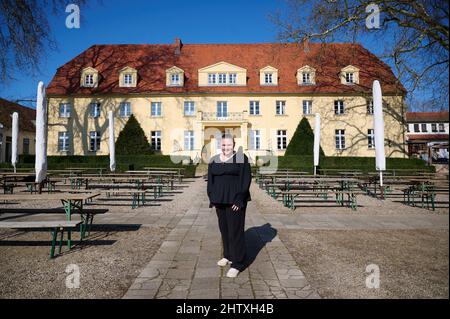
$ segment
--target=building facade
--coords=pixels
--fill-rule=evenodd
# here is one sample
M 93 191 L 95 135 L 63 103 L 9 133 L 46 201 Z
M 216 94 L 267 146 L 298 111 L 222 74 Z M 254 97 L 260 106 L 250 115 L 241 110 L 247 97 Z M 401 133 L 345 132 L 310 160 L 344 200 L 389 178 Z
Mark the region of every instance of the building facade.
M 430 162 L 448 162 L 449 154 L 449 112 L 406 112 L 407 128 L 407 135 L 408 155 L 412 157 L 420 157 Z
M 7 162 L 11 162 L 12 148 L 12 114 L 16 111 L 19 115 L 19 124 L 18 147 L 18 155 L 35 155 L 35 123 L 36 111 L 30 108 L 0 98 L 0 163 Z
M 47 89 L 49 122 L 48 155 L 108 155 L 108 111 L 113 110 L 116 119 L 115 136 L 117 137 L 131 113 L 137 118 L 154 150 L 169 155 L 187 155 L 194 159 L 206 153 L 211 155 L 219 151 L 220 136 L 224 131 L 235 135 L 236 147 L 242 147 L 252 161 L 258 155 L 283 155 L 301 119 L 305 116 L 314 128 L 314 113 L 321 114 L 321 146 L 327 156 L 374 156 L 372 84 L 375 79 L 381 82 L 383 92 L 386 135 L 385 151 L 388 157 L 405 157 L 404 97 L 405 91 L 390 69 L 375 56 L 358 44 L 281 44 L 277 43 L 257 44 L 184 44 L 178 38 L 173 45 L 107 45 L 93 46 L 58 69 Z

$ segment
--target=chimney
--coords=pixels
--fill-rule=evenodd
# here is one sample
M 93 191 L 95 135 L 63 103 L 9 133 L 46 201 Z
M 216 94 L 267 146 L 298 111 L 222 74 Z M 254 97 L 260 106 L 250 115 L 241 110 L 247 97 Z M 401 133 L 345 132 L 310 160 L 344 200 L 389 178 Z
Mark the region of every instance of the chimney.
M 183 46 L 181 39 L 179 38 L 175 38 L 175 55 L 179 55 L 181 52 L 182 44 Z

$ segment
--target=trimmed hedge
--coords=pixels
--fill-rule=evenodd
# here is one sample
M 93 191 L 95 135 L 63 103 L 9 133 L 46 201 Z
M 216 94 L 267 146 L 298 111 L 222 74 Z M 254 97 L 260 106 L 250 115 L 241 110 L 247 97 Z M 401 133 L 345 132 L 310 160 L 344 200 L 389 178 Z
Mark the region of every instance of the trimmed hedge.
M 143 169 L 145 167 L 180 167 L 185 168 L 185 176 L 190 177 L 195 176 L 196 165 L 182 165 L 182 160 L 190 158 L 187 156 L 174 156 L 175 164 L 169 155 L 116 155 L 116 171 L 124 171 L 132 169 L 137 170 Z M 74 155 L 70 156 L 48 156 L 48 169 L 64 169 L 70 167 L 85 168 L 109 168 L 109 155 L 89 156 L 83 156 Z M 35 159 L 34 155 L 23 155 L 19 157 L 18 168 L 34 168 Z M 0 168 L 10 168 L 13 166 L 9 163 L 0 163 Z
M 363 172 L 372 172 L 376 171 L 375 166 L 375 157 L 321 157 L 320 162 L 319 169 L 361 170 Z M 304 171 L 311 173 L 313 172 L 313 156 L 304 155 L 302 156 L 282 156 L 278 157 L 278 168 L 289 168 Z M 427 166 L 423 160 L 414 158 L 386 158 L 386 167 L 388 170 L 393 169 L 414 169 L 435 172 L 435 166 Z M 259 158 L 264 159 L 265 165 L 269 165 L 267 157 L 263 156 L 258 157 Z

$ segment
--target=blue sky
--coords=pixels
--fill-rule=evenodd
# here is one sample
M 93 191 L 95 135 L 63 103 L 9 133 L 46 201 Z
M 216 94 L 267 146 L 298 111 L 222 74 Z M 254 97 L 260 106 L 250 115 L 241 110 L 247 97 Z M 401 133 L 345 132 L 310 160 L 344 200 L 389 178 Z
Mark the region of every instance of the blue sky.
M 80 7 L 82 20 L 80 29 L 68 29 L 65 25 L 66 16 L 65 7 L 61 7 L 56 15 L 50 15 L 50 26 L 58 47 L 57 51 L 48 51 L 48 55 L 43 57 L 39 74 L 33 75 L 19 73 L 14 74 L 15 80 L 0 86 L 0 97 L 11 100 L 28 99 L 35 99 L 37 83 L 41 80 L 48 84 L 55 73 L 57 68 L 70 60 L 93 44 L 173 43 L 175 37 L 180 37 L 184 43 L 248 43 L 271 42 L 277 41 L 277 26 L 269 19 L 269 15 L 279 11 L 285 16 L 289 14 L 288 6 L 285 0 L 230 0 L 226 1 L 210 0 L 195 0 L 189 1 L 175 0 L 171 1 L 153 0 L 89 0 L 87 6 Z M 380 54 L 383 47 L 376 38 L 364 38 L 363 45 L 376 54 Z M 22 105 L 34 106 L 33 103 L 19 101 Z

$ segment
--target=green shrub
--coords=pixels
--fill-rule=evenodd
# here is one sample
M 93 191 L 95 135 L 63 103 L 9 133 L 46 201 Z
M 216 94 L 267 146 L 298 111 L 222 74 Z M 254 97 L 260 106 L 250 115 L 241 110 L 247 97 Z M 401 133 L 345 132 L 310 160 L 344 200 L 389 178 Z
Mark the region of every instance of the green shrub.
M 116 155 L 131 155 L 136 154 L 149 155 L 153 154 L 150 145 L 144 132 L 142 128 L 139 123 L 133 115 L 131 115 L 128 120 L 121 132 L 120 132 L 115 145 Z
M 314 134 L 312 130 L 308 120 L 304 117 L 299 123 L 294 134 L 287 147 L 285 152 L 285 156 L 298 155 L 313 155 L 314 141 Z M 324 152 L 320 146 L 319 156 L 324 156 Z

